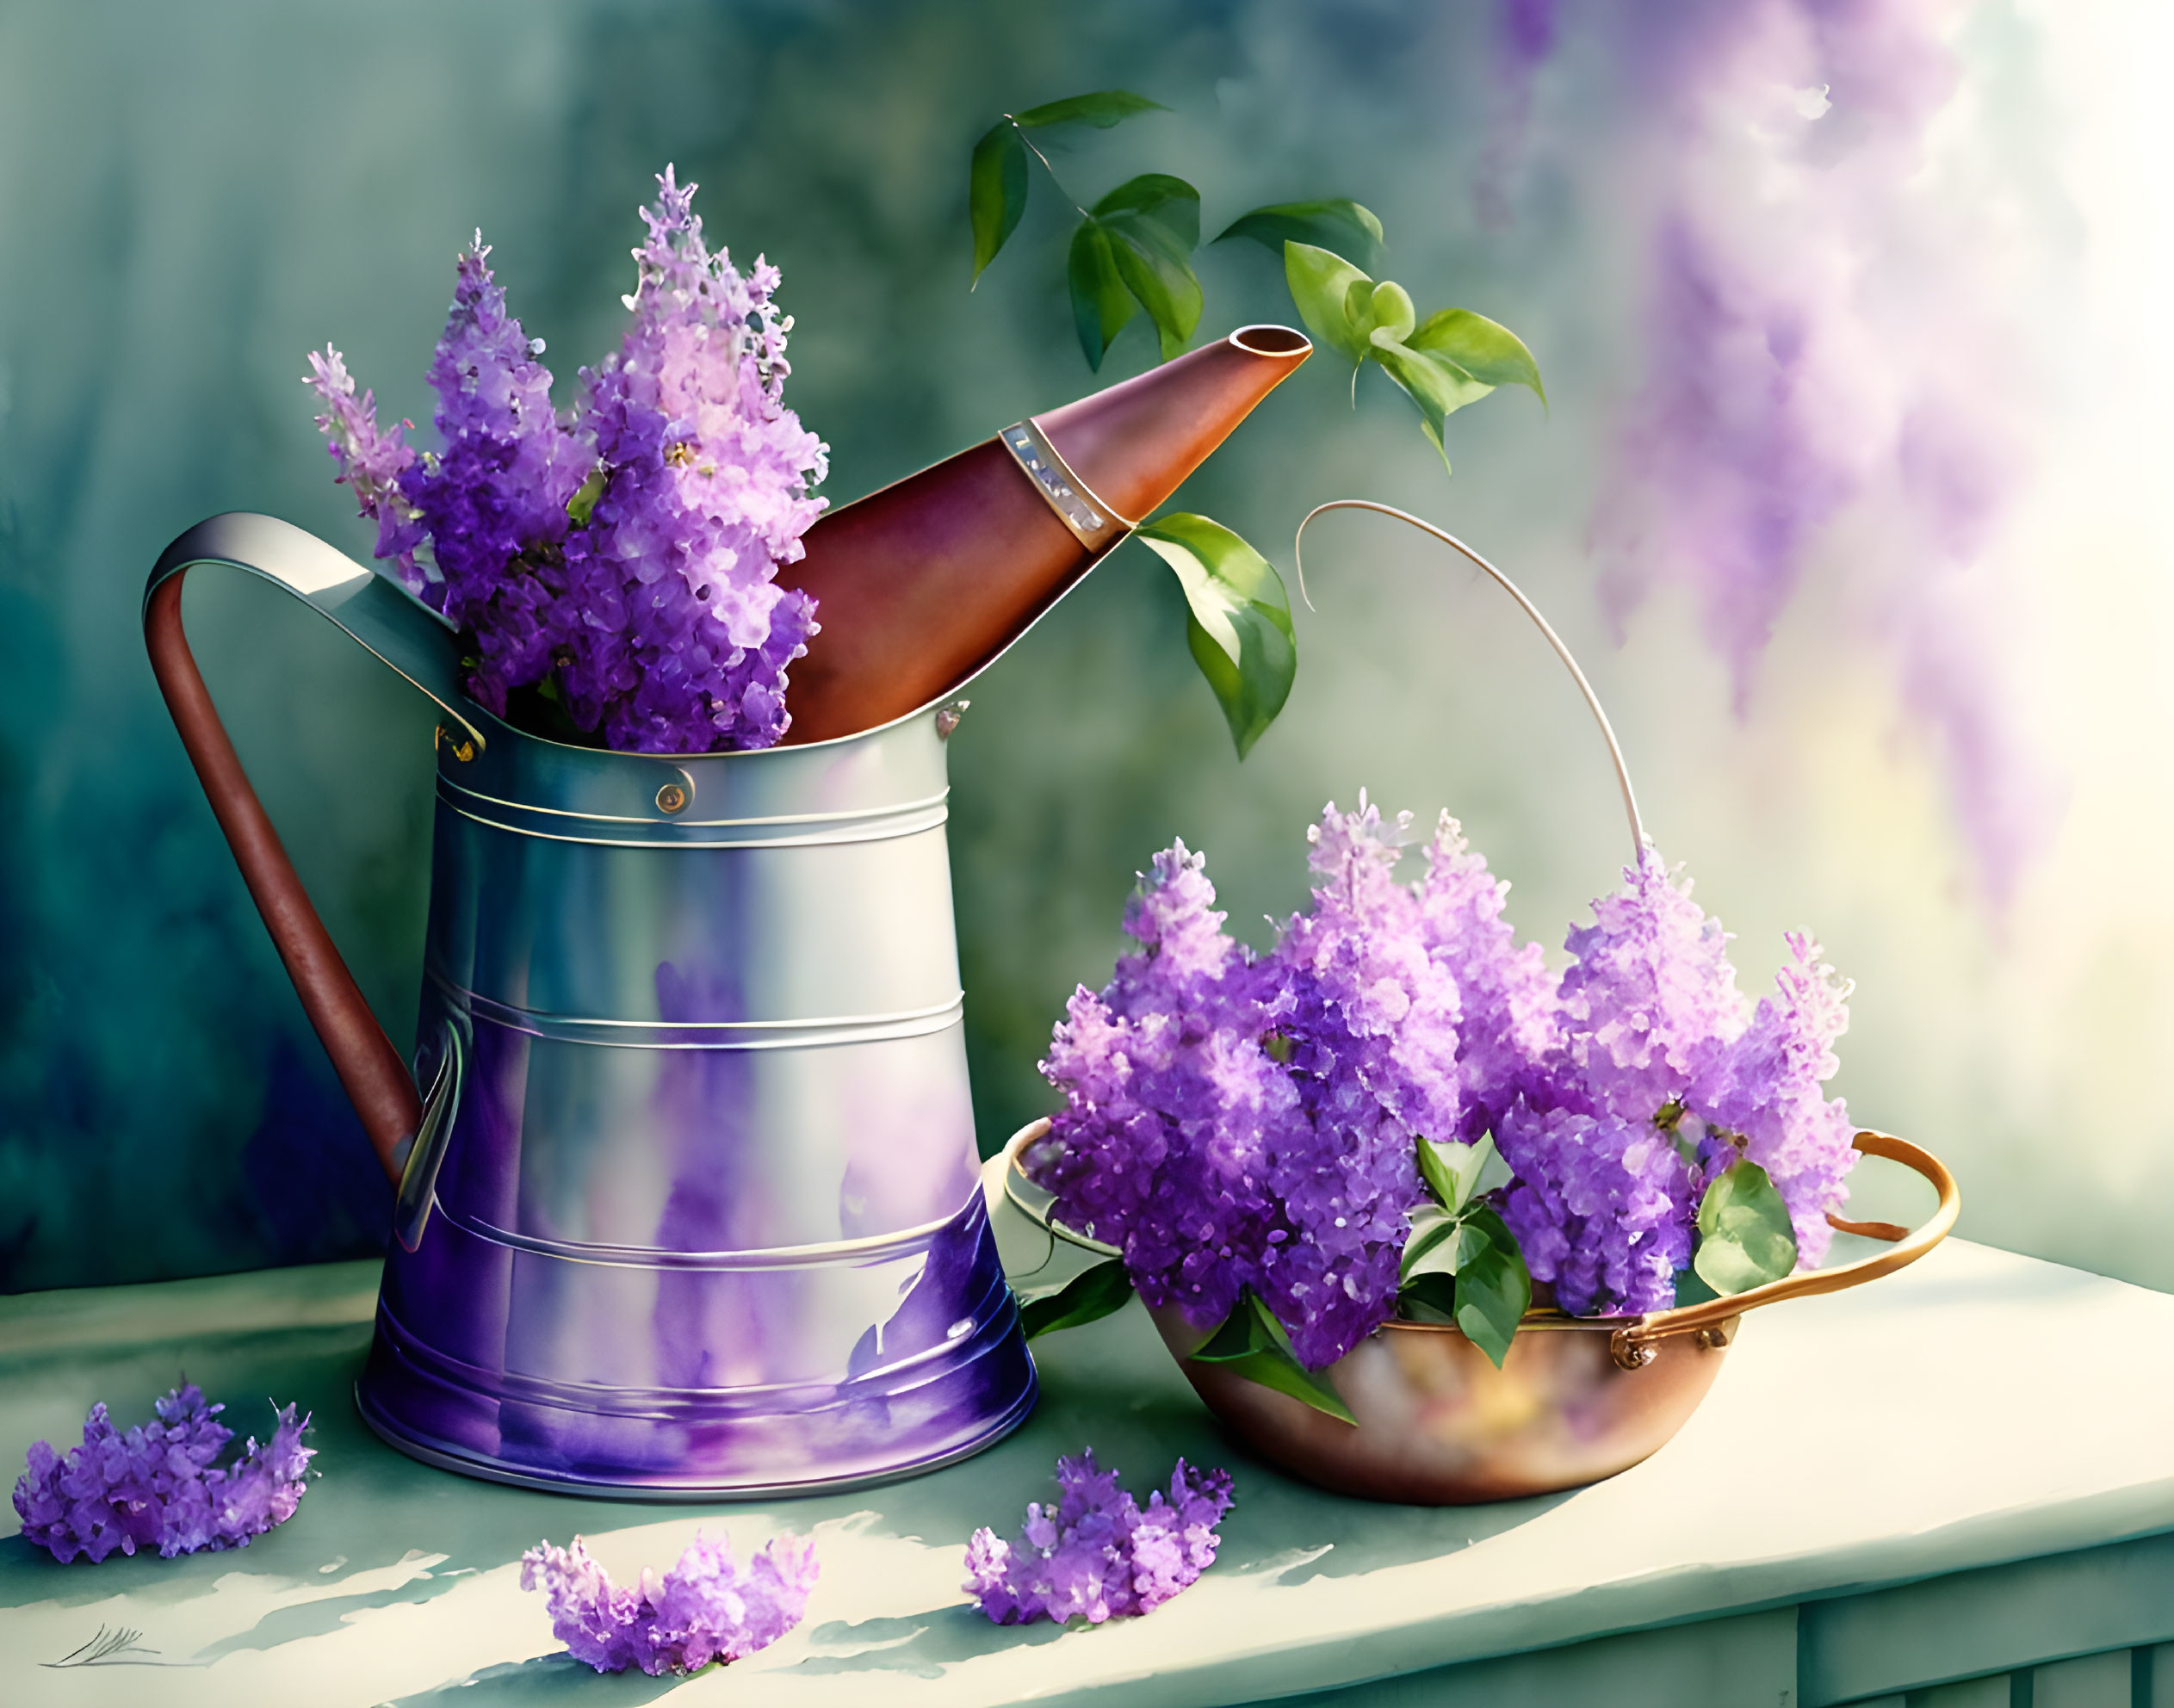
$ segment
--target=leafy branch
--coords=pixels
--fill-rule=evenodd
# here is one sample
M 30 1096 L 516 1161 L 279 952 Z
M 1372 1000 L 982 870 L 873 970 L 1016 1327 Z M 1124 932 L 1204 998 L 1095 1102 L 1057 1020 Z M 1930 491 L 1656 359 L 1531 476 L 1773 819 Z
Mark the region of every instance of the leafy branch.
M 1538 364 L 1521 339 L 1501 325 L 1464 308 L 1444 308 L 1421 324 L 1410 294 L 1394 282 L 1376 282 L 1343 257 L 1324 247 L 1288 239 L 1284 243 L 1286 282 L 1309 332 L 1352 361 L 1354 402 L 1358 374 L 1366 362 L 1372 360 L 1409 397 L 1421 413 L 1422 430 L 1449 467 L 1443 431 L 1447 416 L 1507 384 L 1525 384 L 1545 404 Z
M 1399 1314 L 1411 1320 L 1454 1324 L 1500 1368 L 1531 1301 L 1531 1278 L 1518 1243 L 1498 1213 L 1477 1197 L 1478 1180 L 1495 1149 L 1490 1137 L 1470 1145 L 1438 1145 L 1421 1138 L 1417 1142 L 1418 1169 L 1431 1201 L 1415 1211 L 1400 1266 Z
M 1018 227 L 1029 199 L 1031 156 L 1076 217 L 1068 244 L 1066 275 L 1075 331 L 1090 368 L 1099 372 L 1112 341 L 1144 313 L 1166 362 L 1186 350 L 1204 314 L 1204 293 L 1192 261 L 1200 242 L 1201 194 L 1186 179 L 1157 171 L 1133 176 L 1088 207 L 1065 188 L 1036 134 L 1081 125 L 1106 130 L 1140 114 L 1169 109 L 1133 91 L 1109 89 L 1003 114 L 973 145 L 968 187 L 976 285 Z M 1420 321 L 1411 294 L 1399 283 L 1372 278 L 1386 245 L 1381 222 L 1371 210 L 1347 197 L 1267 205 L 1239 215 L 1213 241 L 1248 238 L 1280 257 L 1297 312 L 1316 340 L 1351 361 L 1353 403 L 1359 372 L 1371 361 L 1414 401 L 1426 436 L 1448 467 L 1443 426 L 1448 416 L 1503 385 L 1523 384 L 1546 400 L 1533 354 L 1508 328 L 1465 308 L 1445 308 Z M 1188 600 L 1188 646 L 1224 714 L 1241 760 L 1280 712 L 1296 678 L 1297 650 L 1286 592 L 1278 572 L 1237 534 L 1205 516 L 1171 514 L 1137 531 L 1177 574 Z

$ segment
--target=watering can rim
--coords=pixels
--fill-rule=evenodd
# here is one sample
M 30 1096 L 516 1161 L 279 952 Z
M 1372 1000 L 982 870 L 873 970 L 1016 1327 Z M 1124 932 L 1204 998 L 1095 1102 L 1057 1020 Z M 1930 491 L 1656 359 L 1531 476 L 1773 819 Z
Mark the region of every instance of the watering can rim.
M 362 562 L 308 529 L 268 513 L 238 510 L 214 514 L 184 530 L 164 548 L 147 581 L 142 604 L 146 611 L 160 585 L 198 565 L 216 564 L 237 569 L 290 593 L 344 632 L 487 743 L 503 735 L 584 758 L 678 764 L 808 753 L 841 747 L 938 714 L 1045 616 L 1047 610 L 960 682 L 914 709 L 870 728 L 796 746 L 683 752 L 626 751 L 577 745 L 520 728 L 486 707 L 449 677 L 437 684 L 419 679 L 424 673 L 358 633 L 338 610 L 344 599 L 375 587 L 397 599 L 414 633 L 437 632 L 449 645 L 456 633 L 445 618 L 380 567 Z M 313 548 L 311 555 L 336 557 L 349 571 L 342 576 L 319 572 L 304 578 L 282 574 L 247 557 L 223 535 L 263 530 L 290 537 L 280 543 Z
M 396 598 L 413 619 L 424 619 L 450 644 L 456 633 L 443 617 L 382 569 L 359 561 L 307 529 L 263 512 L 232 510 L 207 517 L 178 535 L 162 554 L 147 582 L 143 602 L 146 612 L 159 585 L 197 565 L 217 564 L 240 570 L 299 597 L 468 727 L 483 746 L 501 738 L 533 744 L 585 760 L 684 764 L 779 758 L 841 749 L 952 709 L 963 711 L 962 692 L 1000 661 L 1076 589 L 1076 581 L 964 677 L 920 705 L 881 724 L 852 733 L 797 744 L 696 752 L 629 751 L 577 745 L 521 728 L 475 700 L 452 675 L 438 684 L 419 679 L 421 673 L 361 634 L 319 596 L 350 597 L 373 585 Z M 230 549 L 220 549 L 217 535 L 238 528 L 254 530 L 268 527 L 340 559 L 351 572 L 335 579 L 313 578 L 306 584 L 282 576 Z

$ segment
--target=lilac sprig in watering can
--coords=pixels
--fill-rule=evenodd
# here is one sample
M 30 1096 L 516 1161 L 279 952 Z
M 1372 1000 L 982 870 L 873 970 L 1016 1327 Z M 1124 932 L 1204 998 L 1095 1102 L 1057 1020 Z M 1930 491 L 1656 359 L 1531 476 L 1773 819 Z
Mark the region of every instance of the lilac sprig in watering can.
M 667 756 L 582 749 L 522 732 L 467 698 L 454 631 L 393 583 L 292 525 L 258 515 L 221 515 L 188 530 L 158 560 L 145 596 L 146 644 L 176 725 L 305 1007 L 399 1192 L 372 1347 L 356 1392 L 362 1415 L 387 1442 L 423 1460 L 498 1481 L 663 1500 L 842 1487 L 945 1464 L 1000 1439 L 1031 1409 L 1036 1382 L 979 1189 L 945 834 L 946 748 L 963 687 L 1166 496 L 1310 350 L 1296 332 L 1254 327 L 1006 433 L 818 522 L 781 581 L 815 594 L 824 632 L 793 676 L 791 744 L 765 751 Z M 405 1061 L 375 1021 L 308 900 L 220 725 L 181 628 L 182 578 L 201 563 L 244 569 L 300 597 L 428 696 L 440 711 L 431 890 L 417 1048 Z

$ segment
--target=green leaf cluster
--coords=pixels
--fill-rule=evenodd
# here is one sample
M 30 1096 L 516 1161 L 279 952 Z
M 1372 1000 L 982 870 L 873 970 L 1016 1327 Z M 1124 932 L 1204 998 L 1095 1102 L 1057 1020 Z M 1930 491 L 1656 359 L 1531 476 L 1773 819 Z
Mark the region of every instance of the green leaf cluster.
M 1191 1357 L 1196 1362 L 1225 1365 L 1242 1377 L 1299 1400 L 1316 1409 L 1350 1424 L 1357 1422 L 1339 1394 L 1320 1374 L 1308 1370 L 1298 1358 L 1285 1330 L 1267 1305 L 1250 1288 L 1244 1290 L 1229 1317 Z
M 1494 1153 L 1491 1137 L 1470 1145 L 1438 1145 L 1421 1138 L 1417 1145 L 1420 1175 L 1433 1201 L 1415 1212 L 1400 1267 L 1399 1314 L 1412 1321 L 1452 1323 L 1500 1368 L 1531 1301 L 1531 1278 L 1514 1236 L 1496 1211 L 1477 1197 L 1479 1178 Z
M 1163 360 L 1184 351 L 1200 318 L 1204 298 L 1190 259 L 1199 241 L 1199 194 L 1190 183 L 1168 174 L 1149 173 L 1132 177 L 1085 209 L 1071 238 L 1067 271 L 1075 328 L 1090 367 L 1099 369 L 1112 340 L 1142 310 L 1155 328 Z M 1107 128 L 1140 113 L 1165 109 L 1143 96 L 1118 89 L 1078 96 L 1005 116 L 976 142 L 969 166 L 969 207 L 974 238 L 976 282 L 1017 227 L 1027 200 L 1030 152 L 1047 163 L 1027 133 L 1075 123 Z
M 1188 603 L 1187 636 L 1192 654 L 1219 702 L 1242 761 L 1280 711 L 1296 678 L 1297 647 L 1286 588 L 1271 564 L 1235 532 L 1204 515 L 1168 513 L 1137 529 L 1138 537 L 1174 570 Z
M 1446 307 L 1421 322 L 1409 292 L 1393 282 L 1378 282 L 1340 254 L 1321 245 L 1288 238 L 1284 245 L 1286 281 L 1303 321 L 1314 337 L 1353 362 L 1354 387 L 1359 369 L 1372 360 L 1410 398 L 1421 414 L 1423 432 L 1447 463 L 1443 427 L 1447 416 L 1507 384 L 1525 384 L 1545 404 L 1545 393 L 1536 362 L 1522 341 L 1506 327 L 1468 310 Z
M 1087 207 L 1066 193 L 1035 136 L 1077 125 L 1105 129 L 1163 107 L 1130 90 L 1107 89 L 1005 114 L 973 146 L 968 192 L 976 284 L 1017 229 L 1029 197 L 1030 158 L 1039 162 L 1078 216 L 1068 243 L 1066 273 L 1075 334 L 1090 367 L 1099 371 L 1114 338 L 1143 313 L 1154 329 L 1165 362 L 1184 351 L 1203 318 L 1204 294 L 1192 262 L 1200 242 L 1201 195 L 1185 179 L 1159 171 L 1136 175 Z M 1421 322 L 1404 287 L 1371 277 L 1385 248 L 1382 223 L 1370 209 L 1345 197 L 1257 207 L 1232 221 L 1214 239 L 1248 238 L 1281 257 L 1297 311 L 1316 338 L 1352 361 L 1354 397 L 1358 369 L 1371 360 L 1415 401 L 1426 435 L 1447 463 L 1442 426 L 1448 415 L 1506 384 L 1526 384 L 1545 403 L 1538 367 L 1527 346 L 1503 326 L 1465 309 L 1445 309 Z M 1235 532 L 1203 517 L 1174 514 L 1138 531 L 1178 575 L 1188 601 L 1188 647 L 1220 704 L 1242 760 L 1280 711 L 1295 679 L 1296 647 L 1286 591 L 1273 566 Z

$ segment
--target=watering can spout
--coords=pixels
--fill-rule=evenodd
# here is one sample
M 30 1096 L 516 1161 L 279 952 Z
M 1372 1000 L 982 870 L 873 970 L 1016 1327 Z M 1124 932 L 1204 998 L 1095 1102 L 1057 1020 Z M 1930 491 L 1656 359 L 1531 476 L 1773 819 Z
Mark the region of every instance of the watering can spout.
M 1311 353 L 1304 336 L 1279 325 L 1254 325 L 1073 403 L 1016 424 L 994 438 L 822 517 L 804 535 L 805 557 L 779 572 L 778 583 L 814 595 L 821 631 L 790 672 L 789 745 L 852 735 L 916 710 L 963 684 L 1017 639 L 1099 559 L 1167 498 L 1263 398 Z

